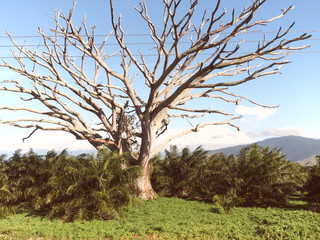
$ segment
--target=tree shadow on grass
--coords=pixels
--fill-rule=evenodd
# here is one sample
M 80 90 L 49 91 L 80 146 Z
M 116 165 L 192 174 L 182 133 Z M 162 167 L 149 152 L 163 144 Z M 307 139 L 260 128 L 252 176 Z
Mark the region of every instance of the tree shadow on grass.
M 297 193 L 293 195 L 288 199 L 287 204 L 284 205 L 283 208 L 289 210 L 311 210 L 313 209 L 312 205 L 309 200 L 307 195 L 304 193 Z

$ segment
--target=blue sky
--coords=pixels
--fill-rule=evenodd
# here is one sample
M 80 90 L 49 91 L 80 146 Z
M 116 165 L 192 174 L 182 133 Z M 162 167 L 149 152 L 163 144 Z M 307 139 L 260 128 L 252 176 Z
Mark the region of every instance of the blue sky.
M 232 108 L 235 113 L 244 115 L 244 119 L 234 122 L 241 128 L 240 132 L 227 126 L 212 127 L 200 132 L 196 135 L 192 134 L 173 143 L 183 146 L 187 145 L 194 146 L 202 145 L 209 149 L 213 149 L 227 146 L 254 142 L 265 138 L 289 135 L 298 135 L 315 138 L 320 138 L 320 20 L 320 2 L 313 0 L 271 0 L 261 9 L 258 18 L 264 18 L 278 14 L 282 8 L 286 8 L 290 5 L 295 5 L 294 9 L 283 18 L 268 27 L 262 29 L 262 31 L 275 32 L 279 26 L 288 26 L 293 22 L 297 22 L 289 36 L 296 36 L 305 32 L 313 34 L 312 38 L 304 43 L 313 46 L 298 53 L 293 53 L 286 58 L 292 62 L 281 69 L 282 74 L 273 75 L 259 79 L 237 88 L 237 92 L 249 97 L 259 102 L 270 105 L 281 105 L 275 109 L 261 109 L 244 102 L 241 106 Z M 37 27 L 43 27 L 47 33 L 50 27 L 54 26 L 53 20 L 49 17 L 54 14 L 53 9 L 62 9 L 66 14 L 72 5 L 72 0 L 48 0 L 44 1 L 34 0 L 24 1 L 12 0 L 3 2 L 0 11 L 0 36 L 5 36 L 6 30 L 14 36 L 32 36 L 37 35 Z M 14 150 L 18 148 L 51 149 L 58 149 L 68 148 L 72 150 L 79 149 L 88 149 L 92 147 L 84 141 L 76 141 L 73 136 L 63 133 L 38 132 L 24 144 L 21 139 L 29 134 L 31 130 L 22 130 L 0 125 L 0 150 Z M 110 32 L 108 5 L 108 0 L 78 0 L 76 10 L 76 22 L 80 24 L 84 14 L 86 14 L 88 25 L 97 25 L 97 34 L 106 34 Z M 138 1 L 117 0 L 115 5 L 118 13 L 122 12 L 124 27 L 127 34 L 146 33 L 146 29 L 137 18 L 137 14 L 132 7 L 138 5 Z M 154 15 L 157 20 L 162 18 L 158 3 L 163 1 L 148 0 L 149 4 L 150 15 Z M 0 38 L 0 57 L 10 57 L 10 48 L 2 46 L 10 45 L 7 38 Z M 224 0 L 225 7 L 229 9 L 233 7 L 239 10 L 243 8 L 243 2 L 251 1 Z M 15 100 L 14 96 L 0 92 L 0 106 L 4 105 Z M 180 131 L 189 125 L 185 124 L 172 124 L 167 134 L 171 134 Z M 39 39 L 24 37 L 16 40 L 30 44 L 36 44 Z M 7 78 L 11 75 L 0 69 L 0 80 Z M 202 0 L 200 4 L 201 8 L 210 8 L 208 0 Z M 258 34 L 249 36 L 255 40 L 260 40 L 262 35 Z M 134 39 L 131 41 L 143 41 L 143 39 Z M 0 120 L 4 113 L 0 111 Z M 266 35 L 271 36 L 273 32 Z

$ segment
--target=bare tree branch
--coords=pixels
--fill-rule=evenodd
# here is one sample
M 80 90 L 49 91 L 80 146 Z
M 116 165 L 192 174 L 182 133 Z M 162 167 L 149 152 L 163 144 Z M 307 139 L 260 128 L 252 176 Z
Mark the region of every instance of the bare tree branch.
M 23 141 L 23 142 L 27 139 L 29 138 L 39 129 L 38 126 L 28 135 L 28 136 L 22 139 Z
M 217 0 L 212 9 L 198 10 L 199 1 L 163 0 L 163 11 L 155 16 L 149 14 L 147 1 L 143 0 L 135 9 L 138 15 L 144 22 L 149 32 L 152 48 L 132 49 L 127 42 L 121 14 L 118 18 L 114 8 L 113 0 L 109 0 L 112 31 L 98 43 L 95 26 L 89 27 L 84 19 L 81 26 L 75 26 L 73 22 L 75 3 L 68 14 L 56 10 L 53 18 L 55 25 L 48 34 L 42 29 L 37 29 L 43 41 L 43 47 L 33 50 L 18 44 L 12 36 L 8 35 L 15 48 L 12 52 L 15 62 L 4 61 L 0 64 L 0 68 L 8 69 L 20 75 L 21 79 L 2 79 L 0 83 L 0 91 L 16 93 L 22 102 L 30 104 L 31 107 L 1 106 L 0 111 L 23 111 L 34 116 L 20 119 L 0 120 L 0 124 L 4 124 L 34 130 L 24 140 L 30 138 L 37 129 L 51 131 L 65 131 L 71 133 L 78 139 L 85 139 L 97 148 L 113 145 L 121 152 L 132 151 L 139 142 L 138 154 L 134 154 L 134 158 L 145 166 L 153 155 L 174 138 L 190 133 L 207 126 L 225 124 L 237 128 L 233 121 L 241 118 L 221 109 L 211 109 L 212 104 L 219 101 L 226 103 L 240 104 L 242 99 L 260 107 L 276 107 L 259 103 L 249 97 L 234 93 L 229 89 L 265 76 L 279 73 L 280 68 L 289 63 L 288 57 L 291 52 L 307 48 L 309 45 L 296 45 L 311 36 L 307 34 L 290 37 L 294 24 L 284 29 L 280 27 L 270 40 L 263 39 L 258 44 L 246 43 L 244 34 L 263 27 L 287 14 L 294 7 L 290 6 L 271 18 L 254 20 L 256 15 L 268 0 L 253 0 L 250 6 L 239 12 L 232 10 L 221 9 L 221 0 Z M 185 118 L 194 127 L 168 139 L 154 149 L 154 139 L 166 131 L 169 118 Z M 191 122 L 194 118 L 200 119 L 209 114 L 214 114 L 228 118 L 224 121 L 195 124 Z M 197 99 L 205 100 L 200 110 L 187 104 Z M 108 41 L 116 42 L 117 48 L 106 48 Z M 113 68 L 116 61 L 119 67 Z M 187 7 L 186 12 L 180 11 Z M 158 19 L 162 19 L 160 25 Z
M 238 127 L 231 122 L 234 120 L 236 120 L 241 118 L 244 116 L 236 116 L 238 117 L 233 117 L 225 121 L 221 122 L 210 122 L 199 124 L 191 128 L 176 134 L 171 136 L 164 141 L 155 149 L 152 155 L 153 156 L 154 156 L 159 153 L 159 152 L 162 149 L 172 141 L 176 139 L 186 135 L 193 132 L 197 132 L 202 128 L 204 128 L 208 126 L 227 125 L 228 125 L 235 128 L 239 131 L 240 130 L 239 127 Z

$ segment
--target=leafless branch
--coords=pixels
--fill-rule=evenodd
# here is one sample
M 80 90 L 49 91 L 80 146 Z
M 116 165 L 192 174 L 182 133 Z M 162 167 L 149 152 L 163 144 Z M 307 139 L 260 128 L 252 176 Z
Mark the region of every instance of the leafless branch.
M 209 126 L 228 125 L 235 128 L 239 131 L 240 129 L 239 127 L 232 123 L 232 121 L 242 118 L 244 116 L 235 116 L 237 117 L 233 117 L 225 121 L 221 122 L 208 122 L 200 124 L 198 124 L 195 126 L 184 131 L 183 131 L 171 136 L 164 141 L 154 150 L 153 155 L 155 155 L 168 144 L 174 140 L 181 137 L 186 135 L 190 133 L 197 132 L 202 128 Z
M 23 141 L 23 142 L 27 139 L 28 139 L 39 129 L 38 126 L 28 135 L 28 136 L 22 139 Z
M 79 139 L 85 139 L 98 148 L 112 141 L 119 151 L 132 151 L 132 144 L 140 143 L 139 159 L 148 158 L 174 139 L 207 126 L 225 124 L 237 128 L 232 122 L 240 118 L 220 109 L 210 109 L 215 101 L 238 104 L 243 100 L 255 105 L 268 108 L 275 107 L 259 103 L 247 96 L 231 92 L 229 89 L 265 76 L 279 73 L 280 68 L 289 63 L 288 57 L 291 52 L 306 48 L 310 46 L 296 44 L 311 37 L 307 34 L 289 37 L 294 24 L 284 29 L 280 28 L 269 40 L 264 39 L 256 45 L 238 40 L 247 33 L 263 27 L 287 14 L 293 7 L 288 8 L 271 18 L 255 20 L 255 16 L 268 0 L 253 0 L 250 6 L 245 8 L 239 13 L 233 10 L 221 9 L 221 0 L 217 0 L 213 8 L 199 12 L 199 0 L 192 0 L 187 3 L 181 0 L 162 0 L 163 12 L 155 16 L 149 14 L 147 2 L 143 0 L 135 9 L 146 25 L 153 45 L 151 49 L 132 49 L 127 42 L 121 14 L 118 18 L 114 7 L 113 0 L 109 0 L 112 31 L 98 43 L 95 26 L 89 27 L 84 19 L 81 26 L 75 26 L 73 22 L 75 3 L 68 14 L 56 10 L 53 18 L 55 25 L 48 34 L 42 29 L 38 28 L 44 47 L 34 50 L 18 44 L 12 36 L 8 35 L 15 48 L 12 52 L 15 62 L 2 61 L 0 68 L 8 69 L 20 75 L 22 80 L 3 79 L 0 83 L 0 91 L 18 94 L 22 102 L 29 103 L 32 108 L 11 106 L 0 107 L 0 111 L 23 111 L 36 116 L 22 119 L 1 120 L 0 123 L 34 130 L 24 140 L 30 138 L 37 129 L 69 132 Z M 186 118 L 193 127 L 168 139 L 157 148 L 152 150 L 156 136 L 165 132 L 170 119 L 174 117 Z M 215 114 L 228 118 L 226 121 L 197 124 L 192 123 L 193 118 L 199 119 L 209 114 Z M 205 100 L 200 110 L 187 104 L 196 99 Z M 117 43 L 117 48 L 110 49 L 105 46 L 111 40 Z M 188 9 L 183 13 L 180 9 L 183 3 Z M 155 58 L 149 62 L 149 53 Z M 118 68 L 112 67 L 118 59 Z M 75 58 L 70 53 L 77 53 Z M 159 25 L 159 17 L 163 21 Z

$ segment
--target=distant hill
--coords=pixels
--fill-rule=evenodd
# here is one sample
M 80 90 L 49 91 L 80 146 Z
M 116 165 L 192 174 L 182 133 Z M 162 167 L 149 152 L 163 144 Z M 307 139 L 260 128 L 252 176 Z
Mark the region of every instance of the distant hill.
M 87 154 L 96 154 L 97 152 L 98 151 L 94 149 L 88 150 L 68 150 L 67 148 L 68 154 L 76 156 L 84 153 Z M 47 154 L 49 150 L 41 149 L 33 149 L 33 151 L 40 155 L 45 155 Z M 5 154 L 8 158 L 12 156 L 14 152 L 15 151 L 10 151 L 0 150 L 0 155 Z M 22 151 L 22 155 L 30 150 L 23 149 Z M 62 150 L 58 150 L 52 149 L 58 153 L 62 152 Z
M 258 144 L 262 146 L 267 146 L 271 148 L 280 148 L 282 153 L 286 155 L 288 160 L 293 162 L 304 161 L 308 164 L 309 162 L 313 160 L 316 155 L 320 155 L 320 139 L 316 139 L 308 138 L 297 136 L 286 136 L 282 137 L 279 137 L 266 139 L 262 141 L 256 142 Z M 245 145 L 241 145 L 214 150 L 208 151 L 212 154 L 220 153 L 224 153 L 227 155 L 238 155 L 240 149 L 246 146 L 251 145 L 249 144 Z

